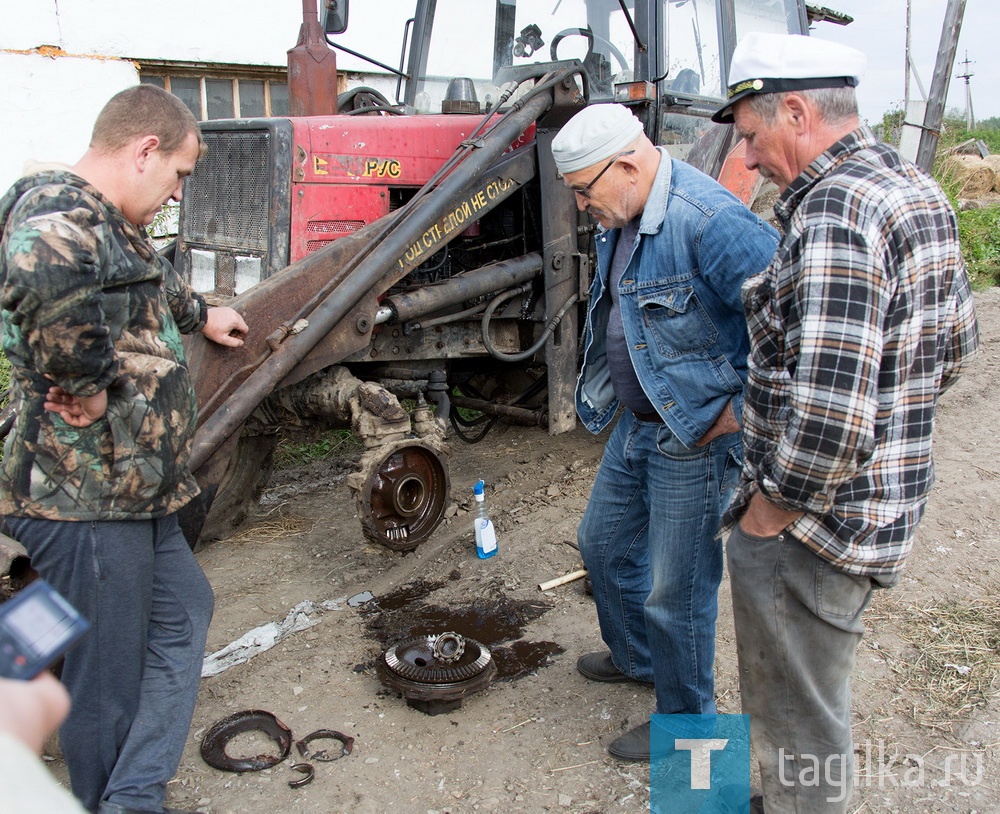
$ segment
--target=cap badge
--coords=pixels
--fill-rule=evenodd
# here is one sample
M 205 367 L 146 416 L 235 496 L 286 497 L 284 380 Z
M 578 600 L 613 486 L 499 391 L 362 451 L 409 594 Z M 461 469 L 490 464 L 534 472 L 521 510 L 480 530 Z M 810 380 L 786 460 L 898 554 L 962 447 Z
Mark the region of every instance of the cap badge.
M 761 91 L 765 85 L 762 79 L 755 79 L 753 80 L 747 80 L 730 87 L 728 91 L 728 98 L 731 99 L 738 94 L 750 90 Z

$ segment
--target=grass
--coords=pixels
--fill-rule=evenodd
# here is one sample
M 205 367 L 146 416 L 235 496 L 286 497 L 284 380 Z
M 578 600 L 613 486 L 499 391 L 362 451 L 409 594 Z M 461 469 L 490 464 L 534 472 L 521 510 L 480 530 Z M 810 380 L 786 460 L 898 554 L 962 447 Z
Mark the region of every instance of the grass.
M 873 603 L 872 620 L 878 619 L 881 626 L 894 631 L 915 649 L 914 657 L 899 660 L 896 669 L 902 687 L 914 693 L 907 701 L 907 711 L 920 725 L 948 731 L 955 722 L 967 718 L 973 711 L 984 707 L 1000 693 L 1000 601 L 988 595 L 974 600 L 937 602 L 922 606 L 899 606 L 896 599 L 879 597 L 881 601 Z
M 335 456 L 356 455 L 361 448 L 361 443 L 349 429 L 337 429 L 323 432 L 314 440 L 305 442 L 282 439 L 277 447 L 274 464 L 279 468 L 290 468 Z
M 1000 284 L 1000 205 L 984 209 L 957 212 L 960 236 L 964 257 L 972 284 L 975 289 L 984 289 Z
M 979 290 L 1000 284 L 1000 206 L 960 211 L 957 206 L 958 191 L 955 182 L 941 171 L 939 160 L 935 165 L 934 172 L 936 178 L 948 194 L 956 211 L 963 254 L 973 287 Z M 948 117 L 945 122 L 939 145 L 938 155 L 948 148 L 972 139 L 984 142 L 992 154 L 1000 154 L 1000 129 L 989 129 L 967 130 L 962 119 Z

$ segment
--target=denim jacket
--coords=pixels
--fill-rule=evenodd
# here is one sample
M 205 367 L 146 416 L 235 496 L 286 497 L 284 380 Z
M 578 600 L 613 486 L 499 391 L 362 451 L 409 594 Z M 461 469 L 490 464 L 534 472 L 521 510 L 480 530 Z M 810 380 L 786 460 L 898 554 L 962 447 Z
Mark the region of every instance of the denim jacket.
M 619 289 L 625 337 L 635 371 L 646 394 L 667 426 L 689 448 L 695 445 L 731 400 L 737 420 L 741 422 L 743 386 L 746 380 L 749 343 L 740 292 L 743 280 L 764 270 L 777 249 L 778 233 L 714 180 L 685 163 L 671 159 L 661 147 L 661 161 L 641 217 L 638 235 Z M 591 286 L 584 342 L 584 359 L 576 390 L 576 410 L 587 429 L 596 434 L 610 424 L 620 405 L 613 389 L 606 351 L 606 332 L 611 306 L 608 277 L 620 230 L 601 231 L 597 237 L 598 269 Z

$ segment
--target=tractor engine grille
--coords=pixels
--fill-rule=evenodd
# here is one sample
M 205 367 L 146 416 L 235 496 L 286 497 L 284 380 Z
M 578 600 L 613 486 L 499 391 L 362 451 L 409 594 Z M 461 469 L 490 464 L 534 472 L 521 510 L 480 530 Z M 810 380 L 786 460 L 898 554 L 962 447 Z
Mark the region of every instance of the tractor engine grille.
M 268 248 L 271 179 L 270 166 L 271 134 L 267 131 L 244 132 L 204 132 L 208 153 L 185 185 L 185 203 L 184 236 L 189 243 L 215 247 L 229 247 L 251 252 L 266 252 Z
M 226 298 L 241 293 L 288 265 L 289 235 L 288 222 L 291 193 L 291 149 L 292 127 L 289 119 L 218 120 L 201 123 L 202 133 L 209 150 L 193 174 L 185 183 L 175 264 L 181 274 L 198 292 Z

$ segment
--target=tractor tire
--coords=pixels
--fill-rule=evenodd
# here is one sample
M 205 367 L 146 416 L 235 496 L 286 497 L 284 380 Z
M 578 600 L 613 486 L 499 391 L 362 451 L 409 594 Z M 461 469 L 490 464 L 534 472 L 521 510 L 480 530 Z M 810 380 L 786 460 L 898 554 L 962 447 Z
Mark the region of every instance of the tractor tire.
M 226 539 L 232 536 L 253 513 L 259 497 L 273 470 L 274 453 L 278 442 L 278 435 L 250 435 L 241 437 L 220 484 L 199 536 L 199 547 L 209 541 Z

